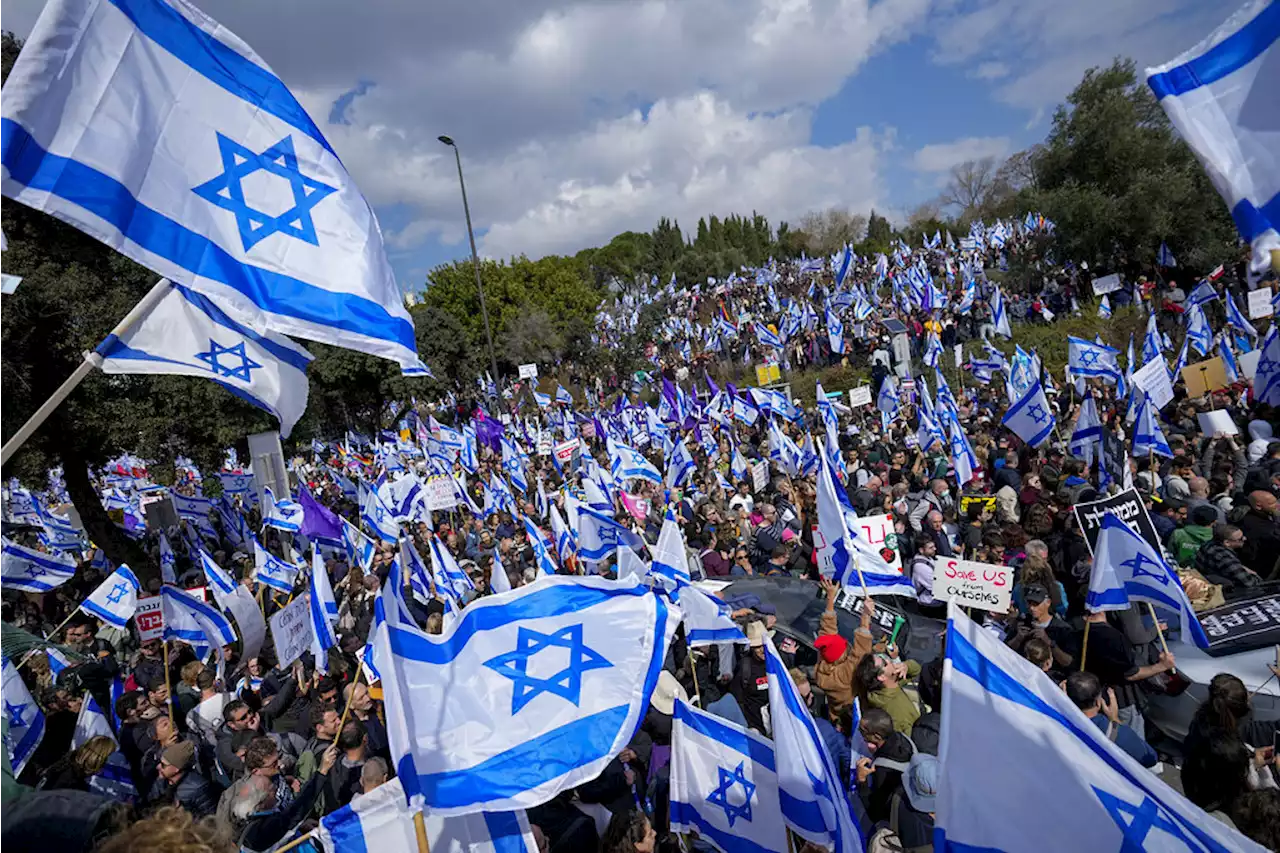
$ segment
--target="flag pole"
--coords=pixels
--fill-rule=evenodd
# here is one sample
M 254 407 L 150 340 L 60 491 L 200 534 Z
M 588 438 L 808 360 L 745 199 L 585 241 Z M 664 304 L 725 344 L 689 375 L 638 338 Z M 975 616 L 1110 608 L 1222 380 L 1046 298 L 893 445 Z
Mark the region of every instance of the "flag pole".
M 57 635 L 79 611 L 78 606 L 56 627 L 44 639 L 44 643 L 40 646 L 29 651 L 18 664 L 16 668 L 20 668 L 38 652 L 46 649 L 48 644 L 50 644 L 53 637 Z
M 416 834 L 418 849 L 418 853 L 430 853 L 429 843 L 427 835 L 423 813 L 420 808 L 414 815 L 413 820 Z
M 1160 626 L 1160 623 L 1151 601 L 1145 602 L 1149 614 L 1157 631 L 1161 646 L 1165 654 L 1169 654 L 1166 638 Z M 1174 672 L 1177 672 L 1175 667 Z
M 333 740 L 334 745 L 340 737 L 352 705 L 350 698 L 346 703 L 339 724 L 338 731 Z M 354 696 L 354 686 L 358 684 L 363 674 L 364 669 L 362 663 L 357 660 L 356 671 L 356 677 L 352 684 L 352 693 Z
M 174 720 L 173 703 L 174 705 L 171 683 L 168 642 L 162 637 L 162 645 L 166 692 L 167 692 L 166 700 L 169 719 L 172 726 L 177 727 Z
M 1089 631 L 1091 624 L 1090 620 L 1085 622 L 1080 661 L 1080 670 L 1082 673 L 1085 669 L 1085 664 L 1087 653 L 1087 646 Z
M 0 466 L 6 465 L 12 456 L 39 428 L 57 408 L 94 369 L 101 366 L 104 358 L 96 352 L 86 352 L 80 365 L 27 420 L 23 425 L 0 449 Z M 126 333 L 167 294 L 170 284 L 167 279 L 161 278 L 112 330 L 109 337 L 117 337 Z

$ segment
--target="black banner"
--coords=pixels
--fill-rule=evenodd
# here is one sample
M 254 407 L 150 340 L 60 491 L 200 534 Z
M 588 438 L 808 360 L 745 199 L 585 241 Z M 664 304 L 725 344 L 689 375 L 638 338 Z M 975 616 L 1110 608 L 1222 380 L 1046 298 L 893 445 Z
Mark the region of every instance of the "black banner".
M 1216 655 L 1266 647 L 1280 643 L 1280 595 L 1271 593 L 1244 600 L 1233 602 L 1196 614 L 1210 643 L 1209 654 Z
M 1125 482 L 1125 475 L 1128 464 L 1128 455 L 1124 442 L 1110 430 L 1104 427 L 1102 431 L 1101 450 L 1101 467 L 1107 471 L 1113 482 L 1122 487 Z
M 1114 496 L 1089 503 L 1077 504 L 1074 508 L 1077 520 L 1092 554 L 1094 550 L 1106 512 L 1110 511 L 1137 533 L 1155 549 L 1157 553 L 1163 553 L 1160 540 L 1147 512 L 1143 499 L 1135 489 L 1130 489 Z

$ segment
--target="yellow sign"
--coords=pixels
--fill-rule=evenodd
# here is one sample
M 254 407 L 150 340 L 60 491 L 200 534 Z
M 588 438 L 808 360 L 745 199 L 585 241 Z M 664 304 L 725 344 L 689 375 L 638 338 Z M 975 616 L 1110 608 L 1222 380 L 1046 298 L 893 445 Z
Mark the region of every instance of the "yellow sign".
M 757 385 L 764 386 L 774 382 L 780 381 L 781 377 L 780 369 L 778 364 L 772 363 L 773 364 L 757 365 L 756 367 Z

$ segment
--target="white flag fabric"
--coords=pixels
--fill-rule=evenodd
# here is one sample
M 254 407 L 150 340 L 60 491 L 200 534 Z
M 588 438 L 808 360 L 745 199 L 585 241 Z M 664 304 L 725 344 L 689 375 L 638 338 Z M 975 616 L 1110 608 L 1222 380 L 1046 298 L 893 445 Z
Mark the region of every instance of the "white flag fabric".
M 1280 149 L 1280 107 L 1274 98 L 1276 41 L 1280 33 L 1280 6 L 1270 0 L 1251 0 L 1203 41 L 1167 64 L 1146 70 L 1147 82 L 1177 130 L 1196 155 L 1229 208 L 1241 236 L 1253 245 L 1252 269 L 1259 274 L 1270 267 L 1269 251 L 1280 250 L 1280 166 L 1274 153 Z
M 224 647 L 235 642 L 236 634 L 230 622 L 222 613 L 186 591 L 170 585 L 163 585 L 160 592 L 164 640 L 180 640 L 190 645 L 200 659 L 205 659 L 211 650 L 215 652 L 221 665 Z
M 108 756 L 103 768 L 88 780 L 90 790 L 122 802 L 131 801 L 139 795 L 133 780 L 130 763 L 119 749 L 119 743 L 108 718 L 91 693 L 86 693 L 73 733 L 71 744 L 72 751 L 77 749 L 93 737 L 102 736 L 108 737 L 118 748 Z
M 901 595 L 917 597 L 912 581 L 890 566 L 869 543 L 862 539 L 848 526 L 846 509 L 840 502 L 839 495 L 842 491 L 837 486 L 829 463 L 824 454 L 819 464 L 817 491 L 818 524 L 814 539 L 817 550 L 820 573 L 837 581 L 843 586 L 864 588 L 868 595 Z
M 770 714 L 775 750 L 778 785 L 781 793 L 781 811 L 788 826 L 800 837 L 843 853 L 863 850 L 862 835 L 855 823 L 846 796 L 846 787 L 806 705 L 801 699 L 785 663 L 779 655 L 768 635 L 764 637 Z
M 40 593 L 47 592 L 60 586 L 75 574 L 76 561 L 65 559 L 18 544 L 4 537 L 0 554 L 0 584 L 5 588 Z
M 79 609 L 116 627 L 123 629 L 136 610 L 138 595 L 141 589 L 139 580 L 127 565 L 123 564 L 104 580 L 80 605 Z
M 55 0 L 45 6 L 7 80 L 0 120 L 5 195 L 70 223 L 159 274 L 206 295 L 249 326 L 354 349 L 411 366 L 417 363 L 413 324 L 391 270 L 375 216 L 322 133 L 284 83 L 247 44 L 184 0 Z
M 288 495 L 277 499 L 273 494 L 270 488 L 264 488 L 264 505 L 262 509 L 262 523 L 264 528 L 271 527 L 285 532 L 294 533 L 300 532 L 304 514 L 302 506 Z
M 227 600 L 234 596 L 238 586 L 229 573 L 222 569 L 204 549 L 200 548 L 198 553 L 207 584 L 215 600 L 221 608 L 227 609 Z
M 314 657 L 317 669 L 327 673 L 327 651 L 337 645 L 337 639 L 334 627 L 338 619 L 338 609 L 325 562 L 317 550 L 313 550 L 313 559 L 309 582 L 309 614 L 312 627 L 312 643 L 310 649 Z
M 786 853 L 788 849 L 786 826 L 781 813 L 775 758 L 772 742 L 757 733 L 700 710 L 676 698 L 671 737 L 670 796 L 670 821 L 673 832 L 692 832 L 724 853 L 750 850 L 756 853 Z
M 108 374 L 177 374 L 211 379 L 243 399 L 271 413 L 281 422 L 281 436 L 286 437 L 306 409 L 308 394 L 307 369 L 313 356 L 283 335 L 271 333 L 261 334 L 232 318 L 208 297 L 171 282 L 166 293 L 134 326 L 121 336 L 109 335 L 95 352 L 104 359 L 99 367 Z
M 595 511 L 581 504 L 578 509 L 578 534 L 577 547 L 579 557 L 586 562 L 595 563 L 604 562 L 621 544 L 639 550 L 645 546 L 644 540 L 630 529 L 611 518 Z
M 349 804 L 322 817 L 315 836 L 326 853 L 419 853 L 413 815 L 416 811 L 407 805 L 403 788 L 398 778 L 390 780 L 367 794 L 359 794 Z M 444 818 L 427 811 L 424 819 L 429 849 L 435 853 L 537 853 L 537 847 L 524 811 L 475 813 Z
M 19 775 L 42 740 L 45 729 L 45 717 L 34 700 L 13 663 L 8 657 L 4 657 L 2 663 L 2 675 L 0 679 L 0 686 L 7 722 L 6 738 L 4 744 L 13 775 Z
M 1035 849 L 1047 853 L 1089 851 L 1259 851 L 1263 849 L 1186 800 L 1108 739 L 1049 677 L 962 613 L 953 602 L 950 608 L 943 686 L 943 706 L 934 841 L 936 851 L 1027 850 L 1028 833 L 1035 834 Z M 974 781 L 1000 779 L 1001 797 L 990 797 L 990 788 Z M 1035 828 L 1018 816 L 1035 815 Z
M 1277 327 L 1273 325 L 1264 339 L 1253 382 L 1254 398 L 1256 402 L 1280 407 L 1280 335 L 1277 331 Z
M 1017 435 L 1030 446 L 1038 448 L 1047 441 L 1056 425 L 1056 420 L 1041 383 L 1036 378 L 1020 399 L 1012 404 L 1002 419 L 1002 424 Z
M 430 635 L 399 620 L 394 607 L 382 606 L 384 622 L 375 629 L 376 664 L 389 706 L 403 710 L 387 720 L 391 752 L 406 794 L 442 815 L 528 808 L 595 777 L 629 741 L 646 710 L 680 614 L 643 584 L 592 577 L 556 576 L 472 603 L 441 635 Z
M 656 581 L 669 591 L 691 583 L 691 578 L 683 534 L 672 509 L 668 507 L 658 540 L 653 550 L 653 559 L 649 570 Z
M 292 591 L 299 566 L 278 557 L 267 550 L 256 537 L 252 537 L 256 571 L 254 579 L 275 591 L 288 594 Z
M 158 535 L 158 544 L 159 564 L 162 581 L 167 584 L 177 584 L 176 569 L 176 556 L 165 532 L 161 531 Z

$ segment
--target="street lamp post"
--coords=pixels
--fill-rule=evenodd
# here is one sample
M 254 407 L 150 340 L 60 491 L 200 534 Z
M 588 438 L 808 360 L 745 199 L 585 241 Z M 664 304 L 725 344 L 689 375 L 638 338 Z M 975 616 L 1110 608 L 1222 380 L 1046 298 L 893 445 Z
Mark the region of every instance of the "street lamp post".
M 500 390 L 497 385 L 499 379 L 489 320 L 487 312 L 476 243 L 472 226 L 460 157 L 459 149 L 453 139 L 446 135 L 440 135 L 437 140 L 453 149 L 456 163 L 464 208 L 464 212 L 473 259 L 473 266 L 484 326 L 488 351 L 497 397 L 496 404 L 500 412 L 505 409 Z

